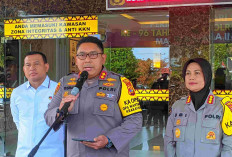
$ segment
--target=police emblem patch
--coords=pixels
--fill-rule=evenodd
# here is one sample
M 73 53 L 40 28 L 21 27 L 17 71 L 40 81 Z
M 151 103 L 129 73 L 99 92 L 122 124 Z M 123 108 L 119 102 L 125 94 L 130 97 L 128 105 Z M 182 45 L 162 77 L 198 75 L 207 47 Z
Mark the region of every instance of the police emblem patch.
M 181 133 L 179 128 L 176 128 L 175 133 L 176 138 L 179 138 Z
M 134 94 L 135 96 L 135 92 L 133 87 L 128 87 L 128 94 L 133 96 Z
M 52 100 L 52 96 L 49 96 L 49 100 Z
M 206 139 L 213 140 L 217 139 L 216 138 L 216 136 L 214 132 L 213 131 L 209 131 L 207 134 Z
M 132 84 L 128 79 L 124 79 L 123 81 L 126 85 L 128 90 L 128 94 L 132 96 L 135 95 L 135 91 Z
M 231 112 L 232 110 L 232 102 L 230 101 L 229 101 L 225 103 L 226 107 L 227 105 L 230 110 Z
M 106 111 L 108 108 L 108 106 L 106 104 L 102 104 L 101 103 L 100 108 L 102 111 Z

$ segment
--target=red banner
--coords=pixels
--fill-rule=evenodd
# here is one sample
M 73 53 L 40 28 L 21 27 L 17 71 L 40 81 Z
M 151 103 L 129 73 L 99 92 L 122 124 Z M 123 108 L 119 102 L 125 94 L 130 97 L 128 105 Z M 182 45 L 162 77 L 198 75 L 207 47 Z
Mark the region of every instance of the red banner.
M 154 8 L 169 7 L 186 6 L 205 5 L 213 5 L 228 4 L 232 4 L 232 0 L 106 0 L 106 6 L 107 10 L 115 10 L 130 9 L 149 8 Z

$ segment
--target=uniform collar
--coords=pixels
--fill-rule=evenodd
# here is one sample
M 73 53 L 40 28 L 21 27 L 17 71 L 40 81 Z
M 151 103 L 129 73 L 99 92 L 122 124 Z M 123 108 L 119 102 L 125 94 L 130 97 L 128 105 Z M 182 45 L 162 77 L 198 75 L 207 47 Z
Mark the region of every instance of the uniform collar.
M 99 85 L 99 80 L 107 80 L 108 76 L 107 77 L 108 73 L 107 69 L 103 66 L 103 68 L 100 74 L 96 77 L 94 82 L 89 86 L 88 85 L 86 81 L 83 86 L 88 88 L 89 87 L 93 87 Z
M 40 86 L 44 86 L 45 88 L 49 88 L 50 86 L 50 78 L 48 76 L 48 74 L 43 82 Z M 26 87 L 27 89 L 31 87 L 33 86 L 31 86 L 29 81 L 27 81 Z
M 206 101 L 204 103 L 198 110 L 200 110 L 204 108 L 209 105 L 211 105 L 212 106 L 215 102 L 215 97 L 212 91 L 210 89 L 209 95 L 207 97 Z M 195 108 L 191 99 L 191 96 L 189 95 L 186 100 L 186 105 L 188 105 L 191 110 L 195 111 Z

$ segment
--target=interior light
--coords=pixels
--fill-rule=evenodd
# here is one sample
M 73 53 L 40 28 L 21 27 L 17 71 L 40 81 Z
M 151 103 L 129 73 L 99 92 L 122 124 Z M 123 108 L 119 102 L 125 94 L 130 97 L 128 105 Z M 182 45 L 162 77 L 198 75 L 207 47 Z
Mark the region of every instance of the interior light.
M 218 18 L 213 21 L 217 22 L 230 21 L 232 21 L 232 18 Z
M 142 25 L 155 24 L 169 24 L 169 21 L 138 21 L 138 23 Z

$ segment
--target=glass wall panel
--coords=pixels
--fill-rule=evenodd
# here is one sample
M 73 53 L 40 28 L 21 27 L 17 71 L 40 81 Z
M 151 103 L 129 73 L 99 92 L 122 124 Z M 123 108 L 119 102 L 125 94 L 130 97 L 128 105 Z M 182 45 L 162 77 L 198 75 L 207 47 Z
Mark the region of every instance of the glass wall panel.
M 216 8 L 215 11 L 214 29 L 213 34 L 213 38 L 214 46 L 213 44 L 214 51 L 212 51 L 213 60 L 214 68 L 213 70 L 214 74 L 214 84 L 213 88 L 216 90 L 231 90 L 232 88 L 232 36 L 232 16 L 231 11 L 232 13 L 232 8 Z
M 99 31 L 101 35 L 101 39 L 104 41 L 105 51 L 107 55 L 107 60 L 105 65 L 107 69 L 123 75 L 132 81 L 141 105 L 143 112 L 143 131 L 135 137 L 130 144 L 130 155 L 134 157 L 136 153 L 141 152 L 146 153 L 142 156 L 151 156 L 155 154 L 155 151 L 152 151 L 155 146 L 161 150 L 161 155 L 163 155 L 163 141 L 164 129 L 168 113 L 168 102 L 163 94 L 168 91 L 168 87 L 170 71 L 169 66 L 169 16 L 168 11 L 155 11 L 151 12 L 146 12 L 132 13 L 134 12 L 120 14 L 100 15 L 99 18 Z M 161 138 L 158 139 L 154 138 L 157 136 Z

